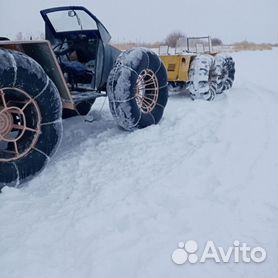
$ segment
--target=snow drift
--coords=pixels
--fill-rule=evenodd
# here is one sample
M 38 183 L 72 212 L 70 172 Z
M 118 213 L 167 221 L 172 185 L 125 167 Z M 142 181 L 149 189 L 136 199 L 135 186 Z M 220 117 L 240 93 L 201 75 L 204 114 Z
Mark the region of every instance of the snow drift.
M 142 276 L 146 275 L 193 276 L 235 276 L 244 275 L 265 277 L 273 275 L 277 269 L 277 189 L 276 184 L 277 156 L 277 98 L 277 49 L 269 51 L 237 53 L 233 55 L 236 63 L 236 79 L 233 88 L 224 95 L 217 96 L 214 102 L 194 101 L 183 95 L 170 96 L 163 119 L 159 125 L 129 133 L 119 130 L 110 114 L 107 100 L 101 113 L 102 99 L 93 107 L 95 120 L 92 124 L 86 123 L 82 117 L 70 119 L 64 122 L 64 137 L 61 147 L 55 157 L 42 174 L 33 180 L 23 189 L 4 188 L 0 198 L 0 276 L 78 276 L 109 275 Z M 253 246 L 261 246 L 267 250 L 267 260 L 261 264 L 225 263 L 185 264 L 179 267 L 172 262 L 171 256 L 179 241 L 193 239 L 204 245 L 207 240 L 213 240 L 218 246 L 229 247 L 235 239 Z

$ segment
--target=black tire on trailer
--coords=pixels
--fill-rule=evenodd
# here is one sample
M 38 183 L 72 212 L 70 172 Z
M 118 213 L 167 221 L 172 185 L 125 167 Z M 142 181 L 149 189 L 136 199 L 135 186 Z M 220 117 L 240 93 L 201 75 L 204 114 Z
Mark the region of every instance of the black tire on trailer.
M 62 105 L 58 90 L 39 64 L 29 57 L 22 53 L 15 51 L 0 49 L 0 189 L 4 186 L 20 187 L 22 183 L 29 180 L 41 171 L 46 165 L 58 147 L 62 134 Z
M 148 49 L 142 48 L 134 48 L 121 53 L 117 59 L 113 68 L 110 73 L 107 84 L 107 90 L 111 112 L 119 126 L 126 130 L 130 131 L 139 128 L 144 128 L 153 124 L 157 124 L 161 120 L 168 98 L 167 73 L 163 63 L 155 53 Z
M 215 73 L 214 68 L 214 57 L 210 55 L 206 54 L 202 54 L 196 56 L 193 60 L 190 66 L 189 75 L 189 84 L 188 89 L 190 93 L 192 99 L 204 99 L 210 101 L 215 98 L 217 86 Z
M 85 101 L 81 102 L 76 105 L 76 110 L 64 109 L 63 108 L 62 118 L 65 119 L 72 117 L 79 116 L 84 116 L 88 114 L 91 109 L 91 108 L 95 101 L 95 99 L 91 99 L 93 100 Z
M 221 94 L 225 91 L 231 88 L 233 84 L 235 76 L 235 64 L 232 57 L 224 54 L 217 54 L 215 57 L 215 70 L 217 77 L 217 94 Z

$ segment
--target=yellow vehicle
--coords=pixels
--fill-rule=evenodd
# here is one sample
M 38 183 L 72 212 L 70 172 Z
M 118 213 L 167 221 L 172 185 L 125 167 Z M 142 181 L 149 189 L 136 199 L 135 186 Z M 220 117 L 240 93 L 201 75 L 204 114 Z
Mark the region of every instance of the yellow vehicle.
M 173 54 L 170 53 L 171 49 L 166 46 L 162 46 L 159 51 L 160 57 L 166 68 L 168 76 L 168 87 L 170 92 L 182 92 L 189 93 L 192 99 L 201 98 L 210 101 L 214 99 L 216 94 L 220 94 L 231 88 L 234 80 L 235 72 L 235 64 L 231 56 L 213 51 L 210 37 L 188 37 L 186 40 L 186 47 L 176 47 Z

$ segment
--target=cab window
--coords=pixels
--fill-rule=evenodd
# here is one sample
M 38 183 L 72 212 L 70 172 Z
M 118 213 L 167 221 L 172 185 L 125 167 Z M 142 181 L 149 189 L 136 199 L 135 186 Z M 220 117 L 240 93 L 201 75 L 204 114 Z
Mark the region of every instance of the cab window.
M 96 30 L 98 29 L 96 23 L 89 14 L 82 10 L 60 10 L 62 11 L 57 11 L 49 13 L 48 16 L 50 22 L 57 33 L 62 32 L 78 31 L 89 30 Z

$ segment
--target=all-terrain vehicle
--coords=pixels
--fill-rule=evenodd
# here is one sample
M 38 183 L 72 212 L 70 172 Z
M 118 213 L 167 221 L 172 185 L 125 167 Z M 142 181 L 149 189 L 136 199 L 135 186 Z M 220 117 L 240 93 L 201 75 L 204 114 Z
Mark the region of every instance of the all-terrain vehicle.
M 86 8 L 78 6 L 69 6 L 42 10 L 41 14 L 45 22 L 46 41 L 10 41 L 2 37 L 0 43 L 0 188 L 6 185 L 16 187 L 28 180 L 42 170 L 56 150 L 61 139 L 62 131 L 62 118 L 78 115 L 84 115 L 88 113 L 96 98 L 108 96 L 111 111 L 118 125 L 125 130 L 132 130 L 159 123 L 168 99 L 167 76 L 166 69 L 158 56 L 154 52 L 140 47 L 122 52 L 109 44 L 111 37 L 102 23 Z
M 170 92 L 184 92 L 189 94 L 193 100 L 199 98 L 210 101 L 214 99 L 217 94 L 221 94 L 232 87 L 235 75 L 235 64 L 231 56 L 214 50 L 209 36 L 205 37 L 189 37 L 182 43 L 176 47 L 174 54 L 169 53 L 169 47 L 163 45 L 160 49 L 160 57 L 164 63 L 168 73 L 169 89 Z

